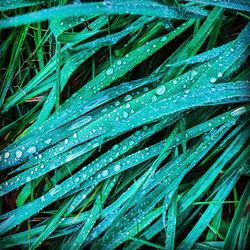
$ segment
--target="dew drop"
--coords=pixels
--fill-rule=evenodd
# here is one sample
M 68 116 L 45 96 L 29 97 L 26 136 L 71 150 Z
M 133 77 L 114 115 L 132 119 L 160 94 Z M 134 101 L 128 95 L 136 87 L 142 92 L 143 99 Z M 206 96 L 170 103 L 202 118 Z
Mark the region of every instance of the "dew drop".
M 120 171 L 121 167 L 121 166 L 122 165 L 118 164 L 114 166 L 114 170 L 116 171 Z
M 27 182 L 31 181 L 31 177 L 29 176 L 27 176 L 26 179 Z
M 108 170 L 104 170 L 103 172 L 102 170 L 102 176 L 104 177 L 108 176 L 109 172 Z
M 117 62 L 117 65 L 121 65 L 122 63 L 121 59 L 120 61 L 119 59 Z
M 36 152 L 36 147 L 35 146 L 31 146 L 27 151 L 28 153 L 33 154 Z
M 130 95 L 126 95 L 128 96 L 125 96 L 124 100 L 126 101 L 130 101 L 132 98 L 132 96 Z
M 116 101 L 114 104 L 115 106 L 119 106 L 120 105 L 120 101 Z
M 218 72 L 217 76 L 220 77 L 222 77 L 223 74 L 220 72 Z
M 107 75 L 109 76 L 113 74 L 113 68 L 109 68 L 106 72 Z
M 46 145 L 47 144 L 51 144 L 49 143 L 53 140 L 52 139 L 49 139 L 45 140 Z
M 10 157 L 10 153 L 8 152 L 6 152 L 5 151 L 4 156 L 6 159 Z
M 123 117 L 126 118 L 128 117 L 128 112 L 124 111 L 123 113 Z
M 109 109 L 105 108 L 100 111 L 103 113 L 104 113 L 108 111 L 108 110 Z
M 215 83 L 216 82 L 216 78 L 212 77 L 210 80 L 211 83 Z
M 193 77 L 197 75 L 198 74 L 197 71 L 193 70 L 191 73 L 191 77 Z
M 152 97 L 152 102 L 153 102 L 157 101 L 157 97 L 158 96 L 154 95 Z
M 20 158 L 22 155 L 23 154 L 21 150 L 17 150 L 15 153 L 16 158 Z
M 161 42 L 165 42 L 167 39 L 167 37 L 165 36 L 160 39 Z
M 167 88 L 163 85 L 161 86 L 159 86 L 156 90 L 156 94 L 159 95 L 163 95 L 165 93 L 166 89 Z

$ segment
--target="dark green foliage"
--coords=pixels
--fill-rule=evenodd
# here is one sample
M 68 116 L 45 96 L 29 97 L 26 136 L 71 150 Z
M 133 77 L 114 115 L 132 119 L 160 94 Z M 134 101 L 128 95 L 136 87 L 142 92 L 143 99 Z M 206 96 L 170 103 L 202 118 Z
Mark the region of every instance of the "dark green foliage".
M 0 248 L 37 249 L 134 249 L 249 249 L 249 201 L 250 197 L 249 166 L 249 116 L 250 104 L 249 65 L 247 61 L 250 50 L 249 2 L 244 0 L 210 1 L 196 0 L 192 1 L 114 0 L 100 2 L 60 0 L 42 1 L 15 0 L 11 1 L 0 1 L 1 18 L 0 23 L 1 84 L 0 101 L 1 118 L 0 185 L 1 207 L 0 220 Z

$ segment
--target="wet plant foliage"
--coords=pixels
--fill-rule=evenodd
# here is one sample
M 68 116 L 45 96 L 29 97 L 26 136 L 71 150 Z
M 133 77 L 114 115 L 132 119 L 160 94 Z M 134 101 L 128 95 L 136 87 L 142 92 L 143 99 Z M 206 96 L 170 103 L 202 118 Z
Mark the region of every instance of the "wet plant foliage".
M 184 249 L 249 249 L 250 201 L 249 133 L 250 87 L 249 81 L 250 25 L 250 2 L 246 0 L 158 0 L 108 0 L 104 1 L 56 0 L 1 0 L 0 39 L 1 72 L 0 101 L 1 128 L 0 157 L 0 249 L 89 249 L 96 250 L 127 249 Z

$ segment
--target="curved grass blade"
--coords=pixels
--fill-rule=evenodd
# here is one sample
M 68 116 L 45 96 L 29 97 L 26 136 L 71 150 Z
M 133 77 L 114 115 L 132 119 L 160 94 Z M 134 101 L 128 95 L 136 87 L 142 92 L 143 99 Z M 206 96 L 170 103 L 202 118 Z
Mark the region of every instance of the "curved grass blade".
M 250 200 L 250 183 L 248 180 L 247 186 L 246 186 L 241 198 L 241 199 L 236 211 L 231 224 L 230 225 L 228 232 L 226 236 L 224 244 L 223 249 L 227 249 L 231 247 L 234 248 L 235 248 L 239 234 L 242 218 L 246 209 L 248 205 L 248 201 Z
M 201 3 L 206 5 L 221 6 L 221 7 L 236 10 L 246 11 L 249 12 L 250 10 L 250 5 L 248 1 L 246 0 L 222 0 L 218 1 L 208 0 L 192 0 L 192 2 L 196 2 Z
M 210 204 L 201 217 L 186 237 L 177 248 L 178 250 L 181 249 L 186 249 L 192 247 L 198 238 L 207 226 L 208 224 L 214 216 L 218 211 L 222 205 L 223 204 L 220 203 L 216 204 Z M 216 195 L 215 195 L 213 200 L 223 202 L 229 194 L 239 177 L 236 173 L 232 178 L 225 182 Z
M 104 14 L 124 14 L 143 15 L 175 19 L 184 20 L 192 18 L 201 18 L 205 16 L 206 12 L 198 8 L 195 9 L 191 8 L 179 7 L 172 5 L 163 5 L 156 3 L 148 2 L 144 3 L 132 2 L 125 2 L 119 3 L 112 3 L 108 4 L 99 2 L 100 3 L 89 3 L 73 5 L 69 5 L 51 8 L 34 12 L 30 14 L 26 14 L 14 17 L 4 20 L 0 21 L 0 29 L 14 27 L 35 22 L 39 22 L 52 19 L 60 17 L 61 18 L 76 17 L 84 15 L 92 16 Z
M 0 11 L 4 11 L 14 9 L 26 7 L 31 6 L 35 6 L 40 4 L 44 4 L 46 0 L 31 0 L 33 1 L 25 0 L 11 0 L 11 5 L 8 1 L 2 0 L 0 2 Z M 47 2 L 59 2 L 56 0 L 48 0 Z
M 61 218 L 64 214 L 68 207 L 71 203 L 73 199 L 74 198 L 69 198 L 71 199 L 66 199 L 61 205 L 57 211 L 57 213 L 53 216 L 50 219 L 47 223 L 46 227 L 45 228 L 42 232 L 37 238 L 35 242 L 32 244 L 31 249 L 36 249 L 51 233 L 58 227 L 58 223 Z

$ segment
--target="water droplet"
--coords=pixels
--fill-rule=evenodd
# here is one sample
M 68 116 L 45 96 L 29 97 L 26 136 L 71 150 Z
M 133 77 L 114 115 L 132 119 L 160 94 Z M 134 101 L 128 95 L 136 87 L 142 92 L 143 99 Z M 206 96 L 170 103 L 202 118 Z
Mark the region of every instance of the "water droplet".
M 117 65 L 121 65 L 122 63 L 121 59 L 120 61 L 119 59 L 117 62 Z
M 31 177 L 29 176 L 27 176 L 26 179 L 27 182 L 31 181 Z
M 16 158 L 20 158 L 22 155 L 23 154 L 21 150 L 17 150 L 15 153 Z
M 120 105 L 120 101 L 116 101 L 114 104 L 115 106 L 119 106 Z
M 128 112 L 124 111 L 123 113 L 123 117 L 126 118 L 128 117 Z
M 77 177 L 75 180 L 75 182 L 79 182 L 81 180 Z
M 113 68 L 109 68 L 106 72 L 107 75 L 109 76 L 113 74 Z
M 132 98 L 132 96 L 130 95 L 126 95 L 128 96 L 125 96 L 124 100 L 126 101 L 130 101 Z
M 149 47 L 146 51 L 147 53 L 150 52 L 150 51 Z
M 199 73 L 197 71 L 193 70 L 191 73 L 191 77 L 193 77 L 197 75 Z
M 152 102 L 153 102 L 157 101 L 157 97 L 158 96 L 154 95 L 152 97 Z
M 53 140 L 52 139 L 49 139 L 45 140 L 46 145 L 47 144 L 51 144 L 49 143 Z
M 31 146 L 27 151 L 28 153 L 33 154 L 36 152 L 36 147 L 35 146 Z
M 220 72 L 218 72 L 217 76 L 220 77 L 222 77 L 223 74 Z
M 10 157 L 10 153 L 8 152 L 6 152 L 5 151 L 4 156 L 6 159 Z
M 215 83 L 217 79 L 213 77 L 210 79 L 211 84 L 212 83 Z
M 163 85 L 161 86 L 159 86 L 156 90 L 156 94 L 159 95 L 163 95 L 165 93 L 166 89 L 167 88 Z
M 161 42 L 165 42 L 167 39 L 167 37 L 165 36 L 160 39 Z
M 108 170 L 104 170 L 103 172 L 102 170 L 102 176 L 104 177 L 108 176 L 109 172 Z
M 122 165 L 118 164 L 114 166 L 114 170 L 116 171 L 120 171 L 121 167 L 121 166 Z
M 105 108 L 100 111 L 103 113 L 104 113 L 108 111 L 108 110 L 109 109 Z
M 68 140 L 67 137 L 64 141 L 65 144 L 68 144 Z

